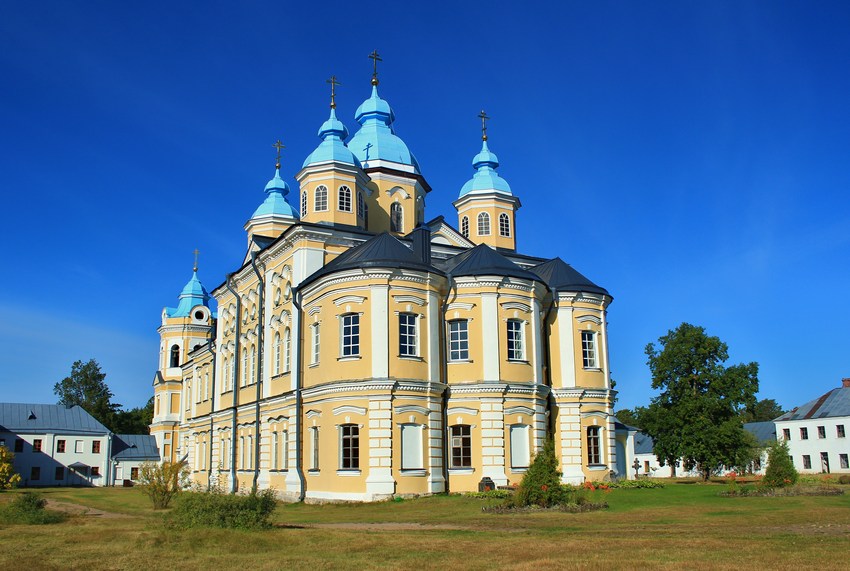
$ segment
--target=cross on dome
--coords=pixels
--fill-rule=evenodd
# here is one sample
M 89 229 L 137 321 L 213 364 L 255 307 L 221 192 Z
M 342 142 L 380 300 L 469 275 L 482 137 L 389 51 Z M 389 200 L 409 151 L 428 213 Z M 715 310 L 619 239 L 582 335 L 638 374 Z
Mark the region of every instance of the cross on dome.
M 482 140 L 485 141 L 487 140 L 487 135 L 486 131 L 487 131 L 486 121 L 490 119 L 490 118 L 483 109 L 482 109 L 478 116 L 482 122 Z
M 372 86 L 377 86 L 379 82 L 378 77 L 377 70 L 377 66 L 378 62 L 382 60 L 377 51 L 378 50 L 374 50 L 368 57 L 373 60 L 373 74 L 371 82 Z
M 285 148 L 285 147 L 279 139 L 271 146 L 277 150 L 276 161 L 276 169 L 280 169 L 281 150 Z
M 326 80 L 326 83 L 329 83 L 331 86 L 331 102 L 330 107 L 334 110 L 336 106 L 335 101 L 335 87 L 342 84 L 337 80 L 336 75 L 332 75 L 330 79 Z

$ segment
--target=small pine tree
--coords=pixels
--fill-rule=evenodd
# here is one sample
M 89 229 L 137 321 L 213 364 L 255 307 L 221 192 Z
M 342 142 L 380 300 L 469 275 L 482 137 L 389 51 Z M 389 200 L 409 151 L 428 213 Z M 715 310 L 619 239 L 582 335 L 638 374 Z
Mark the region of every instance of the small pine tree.
M 762 482 L 764 486 L 771 487 L 783 487 L 795 484 L 798 478 L 798 474 L 789 453 L 787 442 L 783 441 L 778 441 L 771 444 L 768 453 L 768 464 Z
M 558 461 L 555 454 L 554 440 L 550 438 L 545 441 L 544 448 L 537 453 L 518 487 L 515 498 L 516 505 L 521 506 L 537 505 L 543 507 L 547 507 L 556 504 L 560 497 L 561 486 L 560 481 L 561 473 L 558 469 Z

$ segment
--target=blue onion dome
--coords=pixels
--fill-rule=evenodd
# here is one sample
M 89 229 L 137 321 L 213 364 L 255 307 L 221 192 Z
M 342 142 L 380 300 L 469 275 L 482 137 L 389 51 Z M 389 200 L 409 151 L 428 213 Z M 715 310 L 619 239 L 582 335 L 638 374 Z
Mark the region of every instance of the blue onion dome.
M 476 171 L 472 179 L 465 183 L 460 192 L 459 196 L 462 197 L 468 194 L 473 194 L 493 191 L 505 194 L 512 195 L 511 189 L 508 183 L 502 178 L 498 174 L 495 169 L 500 165 L 496 154 L 489 150 L 486 139 L 482 143 L 482 149 L 473 159 L 472 163 Z
M 180 293 L 178 308 L 166 308 L 166 312 L 169 317 L 189 317 L 192 308 L 201 305 L 209 307 L 210 296 L 198 278 L 197 273 L 197 269 L 195 269 L 191 278 Z
M 297 219 L 298 215 L 294 209 L 287 201 L 285 197 L 291 191 L 288 185 L 280 176 L 279 165 L 276 165 L 275 175 L 267 184 L 265 187 L 266 198 L 256 210 L 251 217 L 253 219 L 264 216 L 283 216 Z
M 381 160 L 411 166 L 416 174 L 420 172 L 418 162 L 406 145 L 394 132 L 392 125 L 395 120 L 395 116 L 388 103 L 378 95 L 377 85 L 373 85 L 371 96 L 359 106 L 355 114 L 355 119 L 361 126 L 347 145 L 367 169 L 369 160 Z
M 317 134 L 322 140 L 318 147 L 305 159 L 302 168 L 316 164 L 328 162 L 336 162 L 354 165 L 360 167 L 360 162 L 344 143 L 344 139 L 348 137 L 348 131 L 344 124 L 336 118 L 335 108 L 331 108 L 330 117 L 322 125 Z

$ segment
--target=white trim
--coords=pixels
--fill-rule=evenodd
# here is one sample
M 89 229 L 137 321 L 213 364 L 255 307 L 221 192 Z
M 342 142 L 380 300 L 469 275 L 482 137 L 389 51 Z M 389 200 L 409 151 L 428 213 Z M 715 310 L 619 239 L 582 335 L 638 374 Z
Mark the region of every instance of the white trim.
M 348 413 L 360 415 L 366 415 L 367 409 L 363 407 L 358 407 L 351 405 L 343 405 L 332 410 L 334 416 L 338 415 Z
M 368 299 L 364 296 L 351 295 L 347 295 L 336 299 L 332 301 L 336 306 L 340 306 L 347 303 L 351 303 L 360 304 Z

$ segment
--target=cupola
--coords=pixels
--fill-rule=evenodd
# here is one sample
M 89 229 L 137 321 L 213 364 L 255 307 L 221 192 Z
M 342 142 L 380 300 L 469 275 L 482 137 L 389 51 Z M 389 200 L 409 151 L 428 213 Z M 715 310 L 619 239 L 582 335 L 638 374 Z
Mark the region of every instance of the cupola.
M 278 151 L 274 177 L 265 185 L 266 198 L 255 211 L 252 216 L 246 223 L 244 228 L 248 233 L 248 240 L 249 248 L 255 235 L 262 236 L 273 239 L 279 237 L 285 230 L 298 221 L 299 215 L 286 198 L 290 191 L 289 185 L 280 177 L 280 149 L 285 148 L 278 140 L 274 146 Z

